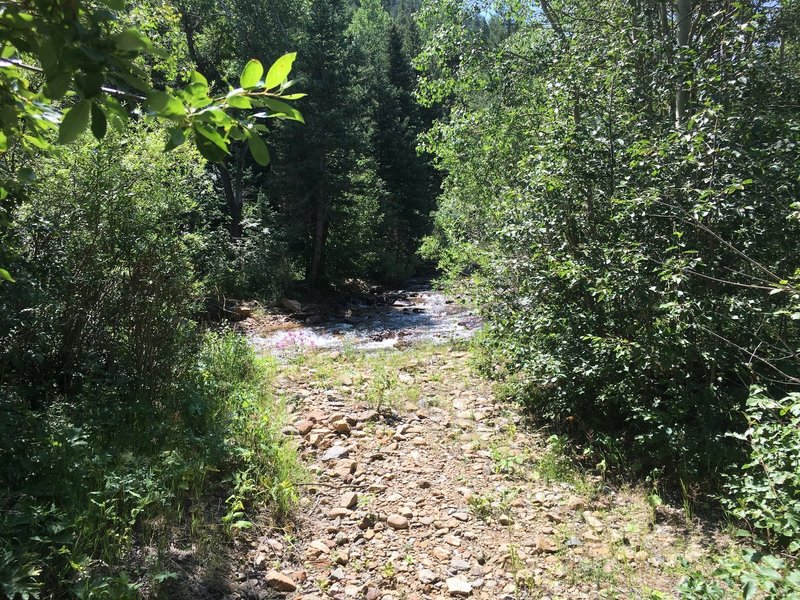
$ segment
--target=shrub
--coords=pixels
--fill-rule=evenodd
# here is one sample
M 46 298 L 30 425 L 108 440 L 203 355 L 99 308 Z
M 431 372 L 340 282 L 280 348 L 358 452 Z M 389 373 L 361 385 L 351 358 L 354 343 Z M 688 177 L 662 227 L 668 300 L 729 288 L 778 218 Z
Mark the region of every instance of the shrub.
M 749 455 L 746 463 L 727 476 L 725 488 L 727 494 L 725 503 L 730 513 L 758 534 L 769 546 L 784 548 L 796 556 L 800 550 L 800 393 L 794 393 L 781 400 L 772 400 L 761 390 L 755 390 L 748 400 L 746 413 L 749 427 L 743 434 L 732 434 L 749 446 Z

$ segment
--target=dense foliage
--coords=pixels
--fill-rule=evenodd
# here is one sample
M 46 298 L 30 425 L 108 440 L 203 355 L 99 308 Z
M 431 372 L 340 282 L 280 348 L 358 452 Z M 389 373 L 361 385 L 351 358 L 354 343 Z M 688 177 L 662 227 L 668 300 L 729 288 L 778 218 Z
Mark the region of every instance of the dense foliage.
M 277 299 L 298 278 L 316 290 L 352 277 L 397 278 L 414 270 L 416 242 L 426 231 L 433 194 L 427 162 L 414 148 L 423 113 L 408 111 L 415 82 L 409 61 L 416 29 L 407 7 L 391 14 L 375 3 L 368 14 L 380 16 L 380 28 L 364 27 L 364 12 L 349 2 L 210 2 L 203 0 L 74 0 L 65 2 L 13 1 L 0 3 L 0 454 L 0 597 L 122 598 L 187 593 L 187 573 L 174 571 L 169 549 L 191 545 L 211 587 L 228 576 L 224 546 L 256 513 L 282 519 L 293 505 L 299 469 L 293 451 L 280 433 L 281 403 L 270 394 L 270 363 L 255 357 L 243 338 L 214 332 L 231 298 Z M 396 83 L 380 112 L 370 103 L 372 76 Z
M 798 418 L 800 287 L 797 242 L 800 226 L 800 15 L 797 3 L 713 0 L 558 0 L 520 1 L 430 0 L 168 0 L 13 0 L 0 3 L 0 509 L 0 584 L 6 597 L 126 597 L 141 591 L 167 593 L 178 574 L 162 569 L 165 550 L 183 526 L 192 540 L 218 540 L 196 529 L 245 529 L 253 506 L 268 503 L 280 519 L 295 499 L 293 454 L 279 436 L 280 406 L 269 394 L 269 365 L 255 357 L 242 340 L 207 326 L 231 298 L 273 299 L 299 281 L 314 292 L 359 276 L 398 280 L 415 272 L 419 241 L 454 282 L 463 283 L 485 317 L 482 362 L 509 395 L 583 444 L 605 469 L 647 477 L 659 493 L 680 488 L 688 501 L 716 494 L 753 549 L 721 564 L 715 579 L 693 574 L 682 586 L 685 597 L 724 598 L 740 587 L 744 596 L 787 597 L 800 592 L 797 563 L 800 510 Z M 135 547 L 156 545 L 151 559 L 125 564 Z M 429 215 L 442 183 L 432 234 Z
M 788 554 L 781 557 L 752 552 L 721 567 L 719 575 L 750 598 L 759 588 L 773 598 L 797 592 L 796 556 L 798 487 L 796 389 L 800 382 L 797 242 L 800 144 L 800 71 L 796 3 L 575 1 L 501 2 L 492 5 L 504 27 L 490 29 L 475 4 L 455 0 L 428 4 L 423 18 L 427 43 L 417 62 L 426 71 L 419 95 L 427 102 L 448 108 L 427 135 L 427 146 L 447 174 L 434 233 L 424 247 L 456 279 L 468 274 L 487 324 L 482 343 L 487 372 L 504 382 L 509 395 L 527 404 L 537 415 L 573 433 L 595 452 L 602 466 L 648 476 L 656 485 L 679 481 L 686 502 L 719 490 L 735 518 L 757 535 L 750 541 Z M 730 597 L 731 587 L 699 579 L 686 583 L 688 597 Z

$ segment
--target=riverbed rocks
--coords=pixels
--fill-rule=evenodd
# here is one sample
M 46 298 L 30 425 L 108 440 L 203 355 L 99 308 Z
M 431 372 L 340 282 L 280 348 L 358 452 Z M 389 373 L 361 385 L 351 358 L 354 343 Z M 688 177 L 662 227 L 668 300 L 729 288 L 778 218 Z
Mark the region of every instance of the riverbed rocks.
M 664 523 L 654 523 L 645 495 L 627 492 L 611 496 L 592 478 L 559 480 L 542 476 L 537 465 L 549 453 L 546 438 L 525 429 L 523 419 L 509 406 L 495 401 L 488 385 L 470 371 L 468 355 L 442 349 L 391 356 L 391 369 L 409 375 L 394 385 L 416 397 L 389 405 L 372 405 L 367 392 L 377 370 L 392 372 L 366 358 L 313 358 L 285 370 L 278 379 L 279 393 L 292 400 L 294 436 L 309 473 L 298 512 L 284 542 L 280 530 L 270 531 L 263 541 L 256 540 L 249 562 L 260 566 L 242 576 L 264 590 L 300 599 L 432 600 L 446 598 L 500 599 L 537 598 L 588 600 L 614 596 L 639 597 L 645 588 L 671 592 L 678 578 L 674 569 L 691 533 Z M 523 456 L 521 464 L 507 457 Z M 241 591 L 231 598 L 249 598 Z M 625 575 L 635 568 L 636 578 Z

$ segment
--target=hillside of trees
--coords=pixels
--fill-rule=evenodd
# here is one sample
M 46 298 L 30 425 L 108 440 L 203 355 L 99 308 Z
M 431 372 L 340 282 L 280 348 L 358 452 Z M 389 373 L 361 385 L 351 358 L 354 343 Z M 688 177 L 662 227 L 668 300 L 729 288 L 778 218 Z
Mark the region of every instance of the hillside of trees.
M 787 598 L 800 596 L 800 236 L 800 5 L 795 1 L 663 0 L 486 0 L 7 0 L 0 5 L 0 592 L 11 598 L 155 598 L 172 577 L 156 560 L 146 574 L 125 570 L 132 549 L 219 524 L 220 541 L 251 525 L 245 517 L 252 506 L 269 507 L 277 524 L 289 517 L 298 497 L 298 458 L 280 431 L 280 407 L 265 385 L 275 366 L 219 322 L 231 299 L 273 303 L 291 289 L 322 297 L 355 280 L 401 284 L 428 261 L 437 261 L 443 284 L 466 295 L 485 319 L 474 352 L 485 376 L 550 430 L 569 436 L 573 459 L 615 481 L 634 481 L 652 488 L 654 499 L 682 502 L 726 519 L 753 551 L 717 574 L 748 597 Z M 699 578 L 683 586 L 684 598 L 727 598 L 715 581 Z

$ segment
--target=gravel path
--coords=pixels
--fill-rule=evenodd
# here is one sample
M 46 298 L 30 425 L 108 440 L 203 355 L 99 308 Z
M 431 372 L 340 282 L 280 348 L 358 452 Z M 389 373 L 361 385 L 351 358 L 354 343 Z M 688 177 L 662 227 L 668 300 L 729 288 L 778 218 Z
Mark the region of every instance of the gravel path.
M 278 392 L 286 396 L 292 411 L 286 435 L 294 435 L 311 474 L 291 534 L 266 533 L 253 542 L 233 597 L 322 599 L 415 600 L 460 597 L 493 599 L 672 598 L 680 576 L 678 567 L 682 558 L 700 565 L 705 559 L 705 547 L 720 544 L 698 526 L 688 524 L 681 511 L 650 507 L 643 491 L 611 489 L 598 478 L 577 473 L 563 459 L 556 443 L 525 427 L 522 415 L 514 407 L 496 400 L 488 384 L 471 371 L 468 354 L 445 345 L 380 353 L 319 353 L 283 368 L 277 379 Z

